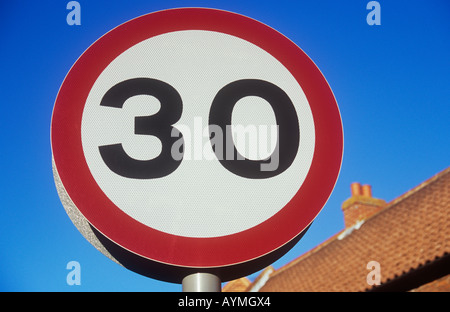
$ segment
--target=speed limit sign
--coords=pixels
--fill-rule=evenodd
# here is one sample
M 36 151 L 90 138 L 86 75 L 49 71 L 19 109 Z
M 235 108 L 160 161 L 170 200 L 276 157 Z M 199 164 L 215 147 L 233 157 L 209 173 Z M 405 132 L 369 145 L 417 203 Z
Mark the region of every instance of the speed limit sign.
M 332 191 L 340 169 L 343 146 L 342 124 L 335 98 L 323 75 L 307 55 L 294 43 L 275 30 L 257 21 L 241 15 L 214 9 L 184 8 L 161 11 L 138 17 L 115 28 L 100 38 L 83 53 L 70 70 L 60 88 L 53 111 L 51 131 L 54 176 L 62 202 L 73 222 L 86 238 L 107 256 L 138 273 L 170 281 L 178 281 L 189 272 L 198 271 L 213 272 L 225 280 L 249 274 L 272 262 L 298 240 L 322 208 Z

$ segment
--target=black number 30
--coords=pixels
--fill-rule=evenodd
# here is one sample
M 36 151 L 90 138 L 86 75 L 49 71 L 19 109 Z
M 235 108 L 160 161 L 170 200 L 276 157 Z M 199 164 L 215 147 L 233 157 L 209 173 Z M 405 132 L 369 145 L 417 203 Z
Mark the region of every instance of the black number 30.
M 236 156 L 231 159 L 223 159 L 222 155 L 217 155 L 220 162 L 229 171 L 240 176 L 253 179 L 261 179 L 273 177 L 285 171 L 292 163 L 296 155 L 299 144 L 299 127 L 297 115 L 292 102 L 289 97 L 281 88 L 267 81 L 254 79 L 243 79 L 231 83 L 223 87 L 216 95 L 211 105 L 209 117 L 209 125 L 215 125 L 221 128 L 223 135 L 223 146 L 225 154 L 231 153 Z M 176 170 L 183 159 L 174 159 L 171 154 L 171 147 L 176 141 L 183 140 L 182 134 L 178 132 L 178 136 L 172 136 L 177 130 L 172 126 L 181 118 L 183 106 L 181 96 L 172 86 L 160 80 L 148 78 L 135 78 L 118 83 L 106 92 L 99 105 L 117 108 L 122 108 L 126 100 L 137 95 L 152 95 L 160 101 L 161 108 L 155 115 L 135 117 L 135 134 L 140 134 L 156 136 L 161 142 L 162 146 L 161 153 L 155 158 L 147 160 L 138 160 L 131 157 L 125 152 L 121 143 L 100 146 L 99 151 L 104 162 L 114 173 L 128 178 L 143 179 L 150 179 L 164 177 Z M 226 126 L 231 125 L 232 112 L 235 105 L 239 100 L 247 96 L 257 96 L 262 98 L 270 104 L 274 112 L 278 128 L 277 155 L 273 154 L 265 160 L 250 160 L 239 154 L 233 142 L 225 142 L 232 139 L 231 128 Z M 277 157 L 277 167 L 273 170 L 261 170 L 263 164 L 271 163 Z M 231 147 L 234 151 L 225 151 Z M 217 153 L 213 145 L 213 150 Z

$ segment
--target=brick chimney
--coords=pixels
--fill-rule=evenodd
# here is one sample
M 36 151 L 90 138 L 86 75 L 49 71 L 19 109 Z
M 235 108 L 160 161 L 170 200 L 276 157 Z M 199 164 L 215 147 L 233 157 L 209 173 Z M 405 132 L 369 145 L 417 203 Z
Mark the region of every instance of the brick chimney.
M 362 185 L 356 182 L 351 184 L 351 197 L 342 203 L 342 208 L 344 215 L 345 228 L 348 228 L 354 225 L 359 221 L 365 220 L 374 214 L 382 209 L 386 206 L 386 202 L 384 200 L 375 198 L 372 197 L 372 191 L 370 185 Z

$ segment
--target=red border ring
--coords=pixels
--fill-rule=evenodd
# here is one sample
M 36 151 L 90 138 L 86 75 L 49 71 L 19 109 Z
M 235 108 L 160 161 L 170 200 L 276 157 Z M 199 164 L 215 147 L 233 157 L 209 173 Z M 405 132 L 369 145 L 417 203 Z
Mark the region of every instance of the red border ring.
M 297 237 L 313 220 L 327 201 L 337 180 L 342 160 L 343 146 L 342 124 L 337 104 L 331 89 L 320 71 L 305 53 L 291 41 L 275 30 L 257 21 L 235 13 L 213 9 L 184 8 L 157 12 L 138 17 L 115 28 L 93 43 L 80 57 L 68 73 L 58 93 L 53 112 L 51 130 L 52 151 L 58 173 L 65 189 L 76 206 L 91 225 L 116 244 L 142 257 L 166 264 L 187 267 L 223 267 L 250 261 L 275 251 Z M 81 142 L 81 119 L 86 99 L 96 79 L 107 66 L 126 49 L 146 39 L 160 34 L 188 29 L 216 31 L 242 38 L 262 48 L 281 62 L 291 73 L 302 87 L 310 105 L 315 125 L 316 143 L 311 167 L 303 184 L 289 203 L 271 218 L 252 228 L 235 234 L 211 238 L 194 238 L 171 235 L 148 227 L 130 217 L 112 203 L 102 191 L 91 174 L 85 159 Z

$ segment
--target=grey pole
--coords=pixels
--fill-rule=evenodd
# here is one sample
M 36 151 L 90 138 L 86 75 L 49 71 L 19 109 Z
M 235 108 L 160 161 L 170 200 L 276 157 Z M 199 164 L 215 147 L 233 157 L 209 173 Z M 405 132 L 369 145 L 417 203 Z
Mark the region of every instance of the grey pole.
M 208 273 L 195 273 L 185 277 L 182 281 L 182 292 L 221 292 L 221 282 L 218 276 Z

